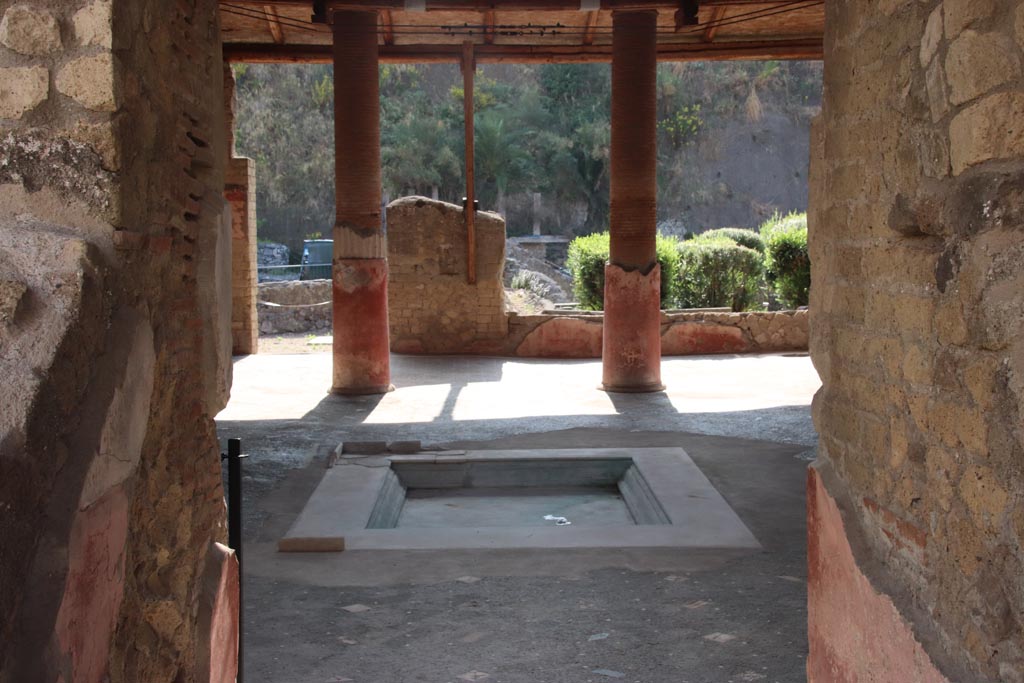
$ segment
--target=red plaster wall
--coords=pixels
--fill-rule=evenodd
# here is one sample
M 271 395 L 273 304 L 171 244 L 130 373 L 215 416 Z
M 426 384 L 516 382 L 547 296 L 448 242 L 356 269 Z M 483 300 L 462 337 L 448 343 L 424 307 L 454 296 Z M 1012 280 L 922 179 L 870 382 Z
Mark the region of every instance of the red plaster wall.
M 838 505 L 828 492 L 818 471 L 812 466 L 809 470 L 807 487 L 808 509 L 808 570 L 809 654 L 807 667 L 808 683 L 950 683 L 935 667 L 890 599 L 874 589 L 855 561 Z
M 526 337 L 516 350 L 516 355 L 523 357 L 569 358 L 600 358 L 602 350 L 602 323 L 572 318 L 554 318 L 538 327 Z
M 68 546 L 68 568 L 63 599 L 57 618 L 55 632 L 61 655 L 70 659 L 69 680 L 79 683 L 101 683 L 106 676 L 110 637 L 114 630 L 124 593 L 124 556 L 128 527 L 128 501 L 121 487 L 113 489 L 75 517 Z
M 667 356 L 676 355 L 735 353 L 751 351 L 751 345 L 740 328 L 698 323 L 678 323 L 666 330 L 662 337 L 662 354 Z

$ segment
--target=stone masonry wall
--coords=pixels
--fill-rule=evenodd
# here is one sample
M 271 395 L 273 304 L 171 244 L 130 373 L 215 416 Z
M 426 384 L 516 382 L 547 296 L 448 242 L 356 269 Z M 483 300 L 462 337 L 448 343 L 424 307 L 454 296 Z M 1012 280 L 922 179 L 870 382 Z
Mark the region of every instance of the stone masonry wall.
M 475 224 L 476 228 L 477 282 L 473 286 L 467 283 L 466 233 L 462 209 L 454 205 L 421 197 L 405 197 L 392 202 L 387 209 L 389 276 L 389 308 L 391 347 L 394 352 L 415 353 L 464 353 L 482 343 L 506 338 L 508 328 L 502 280 L 505 250 L 505 222 L 495 214 L 477 211 Z
M 230 379 L 230 226 L 223 197 L 226 145 L 216 0 L 169 3 L 156 0 L 0 0 L 0 375 L 0 587 L 0 681 L 113 683 L 232 680 L 230 604 L 237 568 L 232 554 L 214 543 L 225 537 L 218 443 L 212 417 L 225 405 Z
M 942 680 L 926 657 L 872 657 L 870 649 L 894 638 L 918 642 L 949 681 L 1024 681 L 1024 339 L 1024 2 L 1017 0 L 889 0 L 873 3 L 839 0 L 827 3 L 824 111 L 815 125 L 810 223 L 813 275 L 811 349 L 824 385 L 814 403 L 815 422 L 821 435 L 820 458 L 810 486 L 818 495 L 809 523 L 810 680 L 816 683 L 875 680 Z M 856 570 L 833 571 L 831 556 L 817 553 L 819 547 L 844 552 L 851 548 Z

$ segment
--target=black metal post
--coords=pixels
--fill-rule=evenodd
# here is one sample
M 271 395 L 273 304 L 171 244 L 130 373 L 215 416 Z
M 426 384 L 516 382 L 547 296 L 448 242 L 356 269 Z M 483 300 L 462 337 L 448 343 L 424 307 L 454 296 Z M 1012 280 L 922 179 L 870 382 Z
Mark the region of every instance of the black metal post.
M 244 672 L 243 645 L 244 611 L 242 559 L 242 518 L 241 514 L 242 502 L 242 487 L 241 464 L 242 455 L 240 438 L 228 439 L 228 450 L 227 454 L 228 468 L 228 526 L 229 546 L 235 551 L 238 564 L 239 579 L 238 590 L 238 633 L 237 654 L 238 658 L 236 683 L 244 683 Z

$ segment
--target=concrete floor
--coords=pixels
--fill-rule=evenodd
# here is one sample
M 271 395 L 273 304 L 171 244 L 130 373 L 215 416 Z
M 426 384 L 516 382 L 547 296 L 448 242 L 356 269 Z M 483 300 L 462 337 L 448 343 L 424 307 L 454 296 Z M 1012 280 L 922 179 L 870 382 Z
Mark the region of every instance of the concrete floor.
M 331 368 L 328 354 L 251 356 L 236 361 L 232 401 L 217 419 L 221 438 L 240 437 L 250 458 L 245 463 L 246 680 L 250 683 L 297 683 L 301 681 L 551 683 L 622 680 L 648 683 L 801 682 L 806 654 L 804 476 L 816 440 L 808 409 L 819 380 L 806 356 L 725 356 L 665 360 L 663 372 L 668 392 L 650 395 L 609 395 L 597 390 L 599 362 L 394 356 L 392 377 L 399 390 L 383 397 L 341 398 L 325 394 Z M 509 551 L 365 551 L 326 555 L 281 555 L 274 550 L 323 474 L 325 456 L 339 441 L 405 439 L 454 448 L 494 449 L 682 446 L 763 545 L 765 552 L 643 550 Z

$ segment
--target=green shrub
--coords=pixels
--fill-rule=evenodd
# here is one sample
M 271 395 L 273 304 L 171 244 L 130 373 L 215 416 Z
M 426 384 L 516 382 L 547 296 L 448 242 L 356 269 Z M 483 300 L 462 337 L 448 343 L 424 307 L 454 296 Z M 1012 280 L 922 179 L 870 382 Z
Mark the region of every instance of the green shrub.
M 759 306 L 763 268 L 763 257 L 758 251 L 739 245 L 725 237 L 692 240 L 679 244 L 680 265 L 679 284 L 679 303 L 682 308 L 729 307 L 735 311 L 747 310 Z
M 765 243 L 761 235 L 755 231 L 747 229 L 735 228 L 721 228 L 704 232 L 696 238 L 700 240 L 711 239 L 717 239 L 723 237 L 727 238 L 739 245 L 747 248 L 755 250 L 763 254 L 765 250 Z
M 567 266 L 573 276 L 573 290 L 575 299 L 583 310 L 604 310 L 604 270 L 609 258 L 610 250 L 610 233 L 604 232 L 576 238 L 569 244 Z M 661 286 L 660 295 L 662 308 L 670 308 L 674 306 L 677 294 L 679 266 L 678 237 L 658 235 L 656 245 L 656 255 L 661 268 Z
M 806 214 L 791 213 L 785 216 L 775 215 L 761 227 L 761 233 L 765 240 L 765 270 L 767 282 L 773 289 L 778 300 L 787 308 L 794 308 L 808 305 L 811 277 Z
M 575 238 L 569 245 L 566 265 L 572 275 L 574 297 L 582 310 L 603 310 L 604 271 L 609 255 L 609 233 L 605 232 Z

